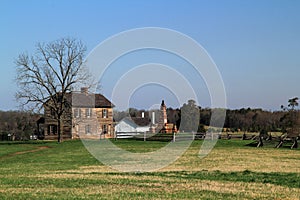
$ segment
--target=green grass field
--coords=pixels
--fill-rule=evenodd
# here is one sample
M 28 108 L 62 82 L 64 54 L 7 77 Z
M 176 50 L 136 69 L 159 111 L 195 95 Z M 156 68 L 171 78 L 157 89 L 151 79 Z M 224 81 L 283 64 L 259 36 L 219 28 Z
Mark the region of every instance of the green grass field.
M 246 145 L 253 141 L 228 140 L 219 140 L 216 146 L 210 154 L 203 159 L 199 159 L 198 154 L 202 141 L 194 141 L 188 151 L 174 163 L 156 172 L 140 173 L 127 173 L 117 172 L 103 165 L 89 154 L 80 141 L 66 141 L 61 144 L 54 142 L 35 142 L 26 144 L 0 143 L 0 199 L 290 199 L 300 199 L 300 151 L 286 148 L 277 149 L 271 148 L 255 148 Z M 149 142 L 124 140 L 119 140 L 114 142 L 119 146 L 133 152 L 153 151 L 167 144 L 153 141 Z

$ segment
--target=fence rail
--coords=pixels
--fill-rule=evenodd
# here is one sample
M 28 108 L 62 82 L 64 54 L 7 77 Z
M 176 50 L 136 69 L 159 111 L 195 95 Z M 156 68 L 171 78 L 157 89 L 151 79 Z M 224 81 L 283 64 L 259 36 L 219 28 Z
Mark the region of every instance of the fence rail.
M 132 139 L 148 141 L 174 141 L 172 142 L 190 140 L 209 139 L 220 139 L 220 135 L 215 133 L 200 133 L 190 132 L 182 133 L 184 132 L 178 133 L 159 133 L 141 132 L 116 132 L 115 135 L 115 139 Z

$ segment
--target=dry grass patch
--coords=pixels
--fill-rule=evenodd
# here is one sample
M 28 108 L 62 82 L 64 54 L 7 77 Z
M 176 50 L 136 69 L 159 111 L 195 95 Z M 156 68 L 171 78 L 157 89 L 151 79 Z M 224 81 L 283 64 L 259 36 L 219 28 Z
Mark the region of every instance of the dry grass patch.
M 30 187 L 0 189 L 0 193 L 6 193 L 23 195 L 25 194 L 50 196 L 59 193 L 80 197 L 85 196 L 107 196 L 118 197 L 119 194 L 132 193 L 141 193 L 148 194 L 155 193 L 161 195 L 160 198 L 164 197 L 171 200 L 172 194 L 177 194 L 189 192 L 200 192 L 207 191 L 225 194 L 238 195 L 242 199 L 299 199 L 300 189 L 298 188 L 291 188 L 270 184 L 223 181 L 216 181 L 193 179 L 194 180 L 179 179 L 176 177 L 165 177 L 146 175 L 137 176 L 128 174 L 124 175 L 120 174 L 110 176 L 104 173 L 102 174 L 46 174 L 36 177 L 40 179 L 51 177 L 57 179 L 64 179 L 72 182 L 81 180 L 84 184 L 90 179 L 94 179 L 103 180 L 98 184 L 77 186 L 72 188 L 66 187 L 61 188 L 53 184 L 47 185 L 43 187 L 34 188 Z M 150 199 L 159 199 L 154 197 Z
M 201 159 L 198 156 L 199 148 L 195 147 L 191 147 L 187 152 L 174 163 L 160 171 L 175 171 L 179 170 L 196 171 L 206 170 L 213 171 L 217 170 L 226 172 L 233 171 L 242 171 L 247 170 L 259 172 L 293 172 L 300 173 L 300 151 L 265 148 L 255 148 L 251 147 L 226 149 L 227 148 L 214 148 L 205 158 Z

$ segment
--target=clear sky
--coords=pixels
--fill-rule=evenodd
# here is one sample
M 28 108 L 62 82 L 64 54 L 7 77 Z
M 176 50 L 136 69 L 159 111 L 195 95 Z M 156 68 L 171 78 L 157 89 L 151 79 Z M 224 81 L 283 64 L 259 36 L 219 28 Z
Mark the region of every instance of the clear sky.
M 213 0 L 203 1 L 199 0 L 177 1 L 168 0 L 164 1 L 156 0 L 147 1 L 137 0 L 104 1 L 60 0 L 26 1 L 2 0 L 0 4 L 0 23 L 1 27 L 0 44 L 0 110 L 17 110 L 17 104 L 14 99 L 16 88 L 14 81 L 15 73 L 14 59 L 21 53 L 25 51 L 32 53 L 37 42 L 48 42 L 67 36 L 74 37 L 82 40 L 87 46 L 88 52 L 108 37 L 129 29 L 145 27 L 160 27 L 172 29 L 183 33 L 194 39 L 206 49 L 220 70 L 225 86 L 227 97 L 227 104 L 229 108 L 252 107 L 275 110 L 279 109 L 281 104 L 286 104 L 287 100 L 295 96 L 300 96 L 300 1 L 296 0 L 247 0 L 225 1 Z M 146 101 L 136 101 L 136 106 L 141 108 L 149 106 Z M 209 106 L 209 100 L 203 100 L 202 106 Z M 159 96 L 168 99 L 157 89 Z M 103 88 L 103 92 L 106 96 L 109 91 Z M 173 97 L 168 90 L 165 96 Z M 146 90 L 147 86 L 138 91 Z

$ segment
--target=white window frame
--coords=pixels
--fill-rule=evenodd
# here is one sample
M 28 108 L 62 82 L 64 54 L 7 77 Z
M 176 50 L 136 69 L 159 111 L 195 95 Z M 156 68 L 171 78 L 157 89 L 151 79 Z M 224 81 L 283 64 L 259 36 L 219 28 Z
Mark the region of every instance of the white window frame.
M 91 134 L 91 125 L 89 124 L 85 126 L 85 133 L 87 134 Z
M 76 118 L 80 118 L 81 116 L 81 109 L 79 108 L 75 108 L 74 111 L 74 117 Z
M 92 116 L 92 109 L 90 108 L 86 108 L 86 117 L 89 118 Z
M 102 116 L 103 118 L 107 118 L 108 113 L 107 109 L 103 109 L 102 112 Z

